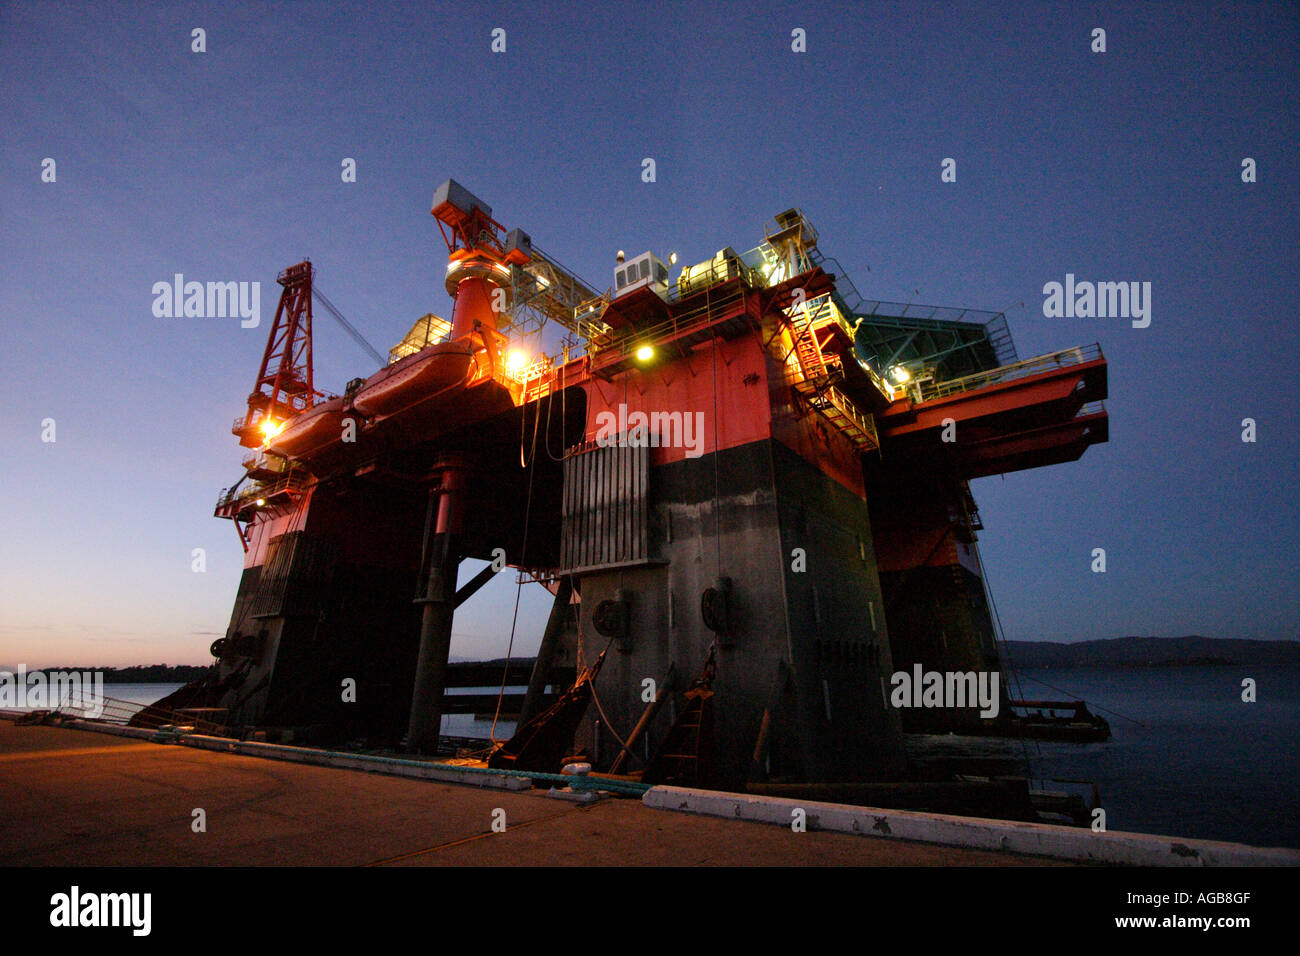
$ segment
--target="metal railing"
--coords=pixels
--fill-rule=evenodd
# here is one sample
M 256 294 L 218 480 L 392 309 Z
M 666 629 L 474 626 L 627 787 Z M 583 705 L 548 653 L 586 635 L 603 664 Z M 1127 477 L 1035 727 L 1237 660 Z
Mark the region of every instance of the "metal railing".
M 238 434 L 247 429 L 256 429 L 268 419 L 274 420 L 278 419 L 281 424 L 309 409 L 321 401 L 336 397 L 331 393 L 316 390 L 297 401 L 287 404 L 278 404 L 272 409 L 250 408 L 232 421 L 232 434 Z
M 234 487 L 220 491 L 215 511 L 237 502 L 267 498 L 286 492 L 300 490 L 308 480 L 308 476 L 302 472 L 290 471 L 287 475 L 272 482 L 257 484 L 247 489 L 237 492 Z
M 918 383 L 915 387 L 913 397 L 919 401 L 926 401 L 989 386 L 1082 364 L 1104 358 L 1099 343 L 1086 346 L 1081 346 L 1050 353 L 971 375 L 936 383 Z
M 761 288 L 767 285 L 761 271 L 746 264 L 740 259 L 715 260 L 708 260 L 708 268 L 689 276 L 685 289 L 681 288 L 680 281 L 668 285 L 665 301 L 672 304 L 690 298 L 738 278 L 751 288 Z M 614 296 L 608 291 L 602 295 L 581 303 L 575 310 L 575 323 L 581 336 L 589 340 L 603 336 L 608 336 L 611 331 L 608 325 L 599 321 L 599 317 Z M 685 313 L 680 319 L 692 313 Z
M 502 369 L 505 376 L 519 384 L 526 384 L 551 372 L 554 366 L 554 361 L 550 356 L 543 354 L 536 360 L 526 365 L 515 368 L 511 368 L 507 362 Z
M 860 299 L 856 304 L 848 303 L 852 314 L 864 316 L 874 324 L 896 324 L 901 327 L 941 329 L 952 323 L 962 323 L 987 327 L 1001 316 L 1005 320 L 1004 313 L 958 307 L 936 306 L 922 304 Z
M 993 349 L 996 359 L 1000 365 L 1010 365 L 1020 361 L 1005 314 L 1000 312 L 984 325 L 986 340 Z
M 837 372 L 818 382 L 806 379 L 793 383 L 796 390 L 805 397 L 813 409 L 829 420 L 836 428 L 845 433 L 857 444 L 877 449 L 880 445 L 874 416 L 861 410 L 850 398 L 833 384 L 840 377 Z
M 432 345 L 441 343 L 449 339 L 453 324 L 433 313 L 428 313 L 417 320 L 405 338 L 389 351 L 388 364 L 392 364 L 410 355 L 415 354 Z
M 821 393 L 821 398 L 850 420 L 854 426 L 870 438 L 873 446 L 879 448 L 879 440 L 873 416 L 861 413 L 847 397 L 834 386 L 830 386 Z
M 153 704 L 142 704 L 104 695 L 98 696 L 81 691 L 70 691 L 50 712 L 60 717 L 88 720 L 120 726 L 132 726 L 155 730 L 169 726 L 192 726 L 196 732 L 220 735 L 226 730 L 221 723 L 177 709 L 161 707 Z
M 786 311 L 787 316 L 795 323 L 805 322 L 813 326 L 819 326 L 833 322 L 841 326 L 852 340 L 853 328 L 843 313 L 834 302 L 831 293 L 827 292 L 807 300 L 800 306 L 790 306 Z
M 715 315 L 743 299 L 747 291 L 745 282 L 737 282 L 715 296 L 711 294 L 713 286 L 705 290 L 705 301 L 654 326 L 603 331 L 592 328 L 588 330 L 588 353 L 594 357 L 611 350 L 617 350 L 624 356 L 630 355 L 643 345 L 667 342 L 706 327 L 715 320 Z
M 819 266 L 834 278 L 836 286 L 842 300 L 850 313 L 858 312 L 860 304 L 864 302 L 864 298 L 856 287 L 851 278 L 840 262 L 836 258 L 824 256 L 818 247 L 814 246 L 808 250 L 809 260 Z M 833 267 L 835 271 L 832 273 L 829 267 Z M 840 288 L 841 282 L 845 288 Z
M 246 472 L 259 471 L 267 471 L 279 474 L 286 472 L 290 466 L 287 460 L 281 456 L 269 453 L 263 450 L 259 450 L 250 455 L 245 457 L 241 463 Z
M 611 300 L 612 292 L 608 290 L 602 294 L 588 299 L 575 306 L 573 314 L 573 324 L 580 337 L 584 339 L 591 337 L 584 330 L 604 325 L 598 321 Z

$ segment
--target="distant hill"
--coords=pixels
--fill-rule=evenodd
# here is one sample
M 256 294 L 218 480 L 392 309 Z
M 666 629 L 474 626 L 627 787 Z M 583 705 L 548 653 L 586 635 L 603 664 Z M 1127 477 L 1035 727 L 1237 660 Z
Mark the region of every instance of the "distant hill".
M 1075 643 L 1008 641 L 1011 662 L 1017 667 L 1129 667 L 1175 665 L 1187 666 L 1225 664 L 1300 664 L 1300 641 L 1269 641 L 1228 639 L 1193 636 L 1167 638 L 1131 636 L 1113 639 L 1094 640 Z

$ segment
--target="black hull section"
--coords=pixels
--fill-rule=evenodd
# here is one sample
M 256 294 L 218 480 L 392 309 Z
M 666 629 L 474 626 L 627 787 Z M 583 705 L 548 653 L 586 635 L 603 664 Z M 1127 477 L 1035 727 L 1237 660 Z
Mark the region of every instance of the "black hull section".
M 646 560 L 580 574 L 584 655 L 589 660 L 607 644 L 594 615 L 603 602 L 622 602 L 627 612 L 626 634 L 615 639 L 595 688 L 610 730 L 593 707 L 576 741 L 601 766 L 608 766 L 620 748 L 614 734 L 625 740 L 647 707 L 638 691 L 648 681 L 662 682 L 672 665 L 677 676 L 671 706 L 661 707 L 645 738 L 633 748 L 637 767 L 666 740 L 675 715 L 683 712 L 685 685 L 699 674 L 715 641 L 718 645 L 712 747 L 703 786 L 742 790 L 749 780 L 853 781 L 895 779 L 903 769 L 898 716 L 888 708 L 883 692 L 891 666 L 865 502 L 779 443 L 767 440 L 648 469 Z M 702 596 L 721 577 L 729 580 L 727 633 L 721 637 L 705 623 Z M 592 488 L 595 501 L 606 489 Z

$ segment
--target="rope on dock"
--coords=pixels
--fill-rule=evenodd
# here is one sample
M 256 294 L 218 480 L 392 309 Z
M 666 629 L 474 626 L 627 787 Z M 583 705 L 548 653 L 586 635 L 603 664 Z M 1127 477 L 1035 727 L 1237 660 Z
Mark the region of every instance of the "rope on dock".
M 395 758 L 378 758 L 412 766 L 432 766 L 441 769 L 461 771 L 477 774 L 500 775 L 563 784 L 576 791 L 603 791 L 639 796 L 651 789 L 651 784 L 628 780 L 617 780 L 585 775 L 571 775 L 504 769 L 472 767 L 440 763 L 433 763 Z

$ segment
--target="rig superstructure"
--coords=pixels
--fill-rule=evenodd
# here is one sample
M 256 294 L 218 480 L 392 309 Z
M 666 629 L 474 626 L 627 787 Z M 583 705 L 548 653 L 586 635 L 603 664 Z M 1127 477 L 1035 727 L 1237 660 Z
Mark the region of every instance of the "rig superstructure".
M 451 319 L 420 317 L 382 368 L 333 397 L 316 391 L 311 354 L 313 267 L 305 261 L 281 273 L 282 295 L 247 410 L 232 427 L 249 452 L 241 482 L 221 494 L 215 514 L 233 522 L 247 555 L 228 634 L 213 644 L 213 675 L 171 702 L 213 707 L 229 729 L 289 728 L 317 740 L 365 739 L 434 754 L 448 707 L 448 654 L 455 611 L 506 564 L 555 595 L 550 617 L 522 698 L 519 733 L 488 762 L 557 772 L 561 761 L 579 753 L 599 771 L 739 790 L 758 782 L 847 783 L 903 779 L 903 731 L 995 732 L 1019 718 L 1003 684 L 1001 716 L 990 721 L 971 708 L 895 709 L 888 698 L 894 671 L 1000 671 L 998 646 L 975 539 L 980 526 L 970 479 L 1073 460 L 1107 436 L 1105 359 L 1096 344 L 1020 360 L 1002 314 L 866 301 L 796 208 L 777 214 L 757 248 L 740 255 L 730 248 L 677 274 L 651 252 L 618 261 L 611 290 L 601 294 L 540 251 L 521 229 L 505 230 L 483 202 L 450 179 L 436 193 L 431 211 L 447 243 L 446 287 L 454 302 Z M 565 346 L 555 357 L 523 351 L 546 322 L 565 329 Z M 467 557 L 492 562 L 468 582 L 457 577 Z M 343 680 L 355 681 L 354 700 L 340 699 Z

